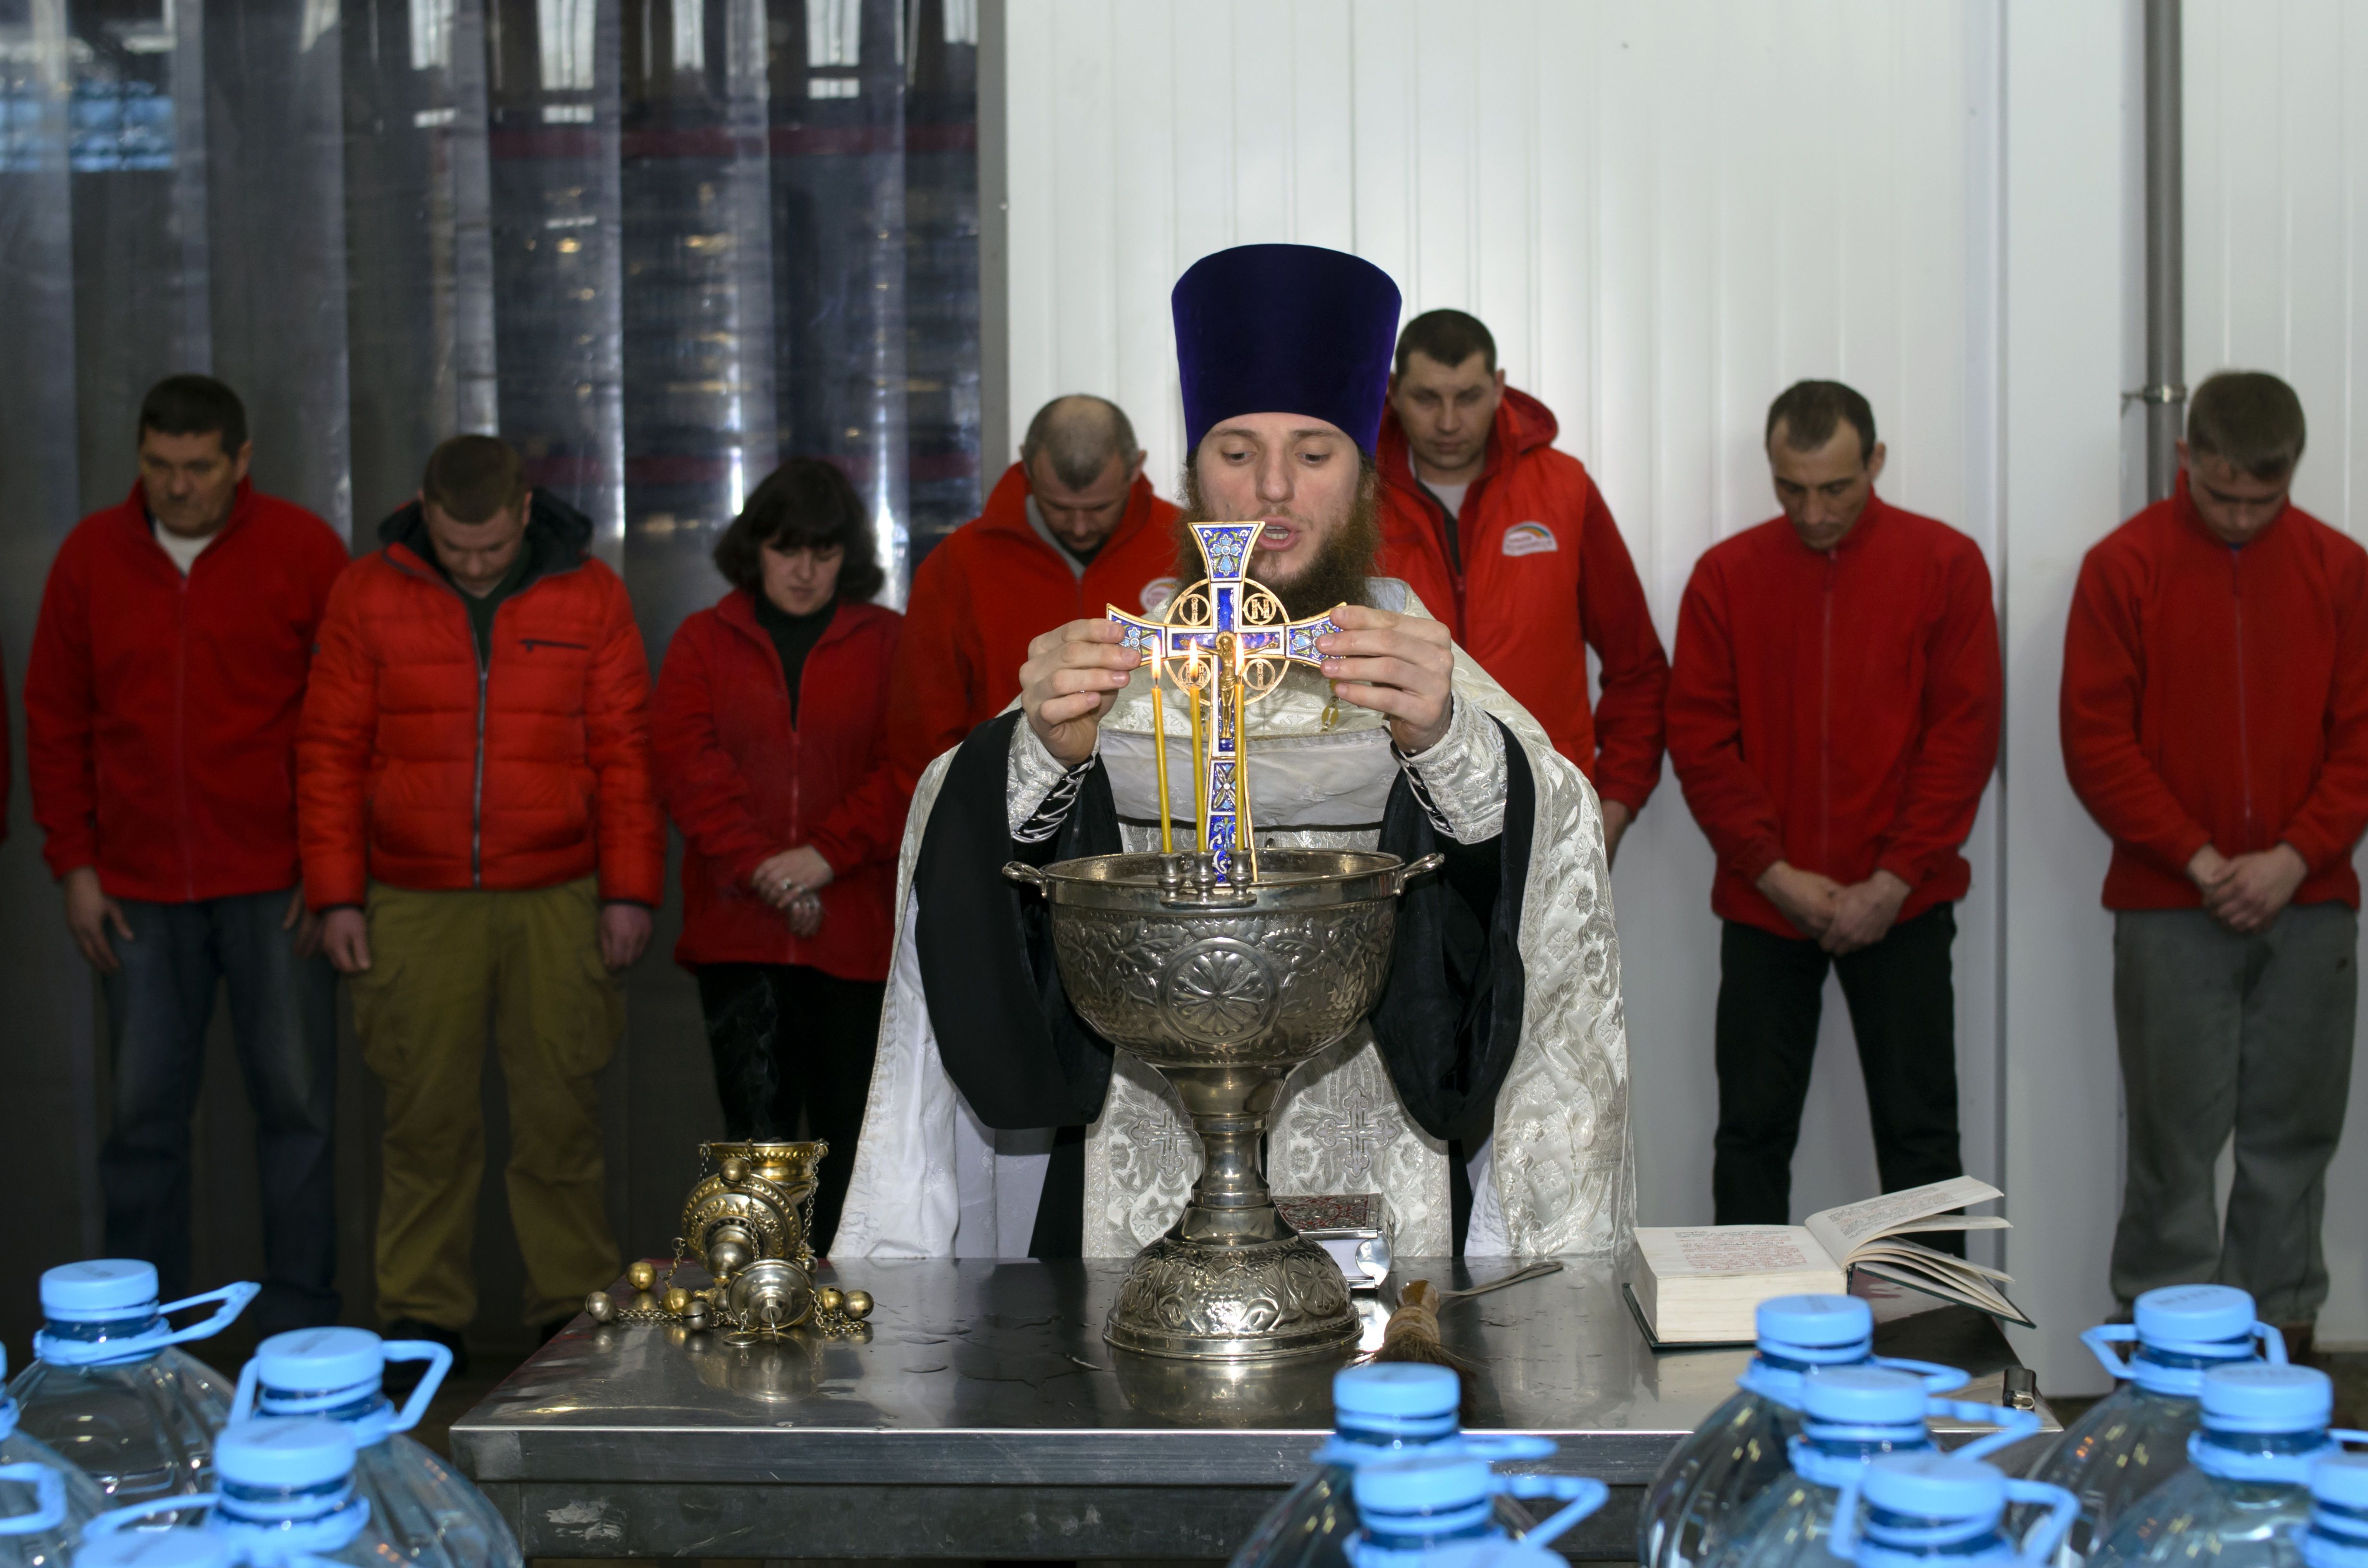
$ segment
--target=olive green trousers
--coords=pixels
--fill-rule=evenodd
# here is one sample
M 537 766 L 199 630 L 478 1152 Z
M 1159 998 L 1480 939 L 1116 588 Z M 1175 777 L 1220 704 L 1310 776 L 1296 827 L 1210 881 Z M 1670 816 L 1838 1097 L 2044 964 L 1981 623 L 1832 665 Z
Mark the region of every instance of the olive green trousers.
M 373 883 L 366 902 L 371 967 L 349 981 L 364 1060 L 385 1086 L 382 1189 L 376 1233 L 377 1310 L 384 1322 L 411 1318 L 459 1332 L 472 1324 L 479 1307 L 472 1254 L 485 1152 L 481 1085 L 489 1037 L 507 1088 L 511 1149 L 506 1175 L 509 1211 L 526 1267 L 524 1322 L 536 1327 L 574 1313 L 588 1291 L 614 1280 L 621 1264 L 605 1207 L 604 1144 L 596 1077 L 612 1057 L 623 1027 L 623 996 L 598 953 L 598 886 L 592 879 L 522 892 L 406 890 Z

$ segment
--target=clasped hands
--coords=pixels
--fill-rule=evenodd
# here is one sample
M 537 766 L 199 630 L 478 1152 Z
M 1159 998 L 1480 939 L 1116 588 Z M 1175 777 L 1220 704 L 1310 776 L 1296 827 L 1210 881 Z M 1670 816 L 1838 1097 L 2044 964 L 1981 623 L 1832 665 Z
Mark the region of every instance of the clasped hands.
M 1865 881 L 1846 886 L 1819 873 L 1800 869 L 1780 860 L 1761 875 L 1757 885 L 1790 921 L 1829 953 L 1839 957 L 1872 946 L 1887 935 L 1911 890 L 1909 883 L 1888 870 L 1878 869 Z
M 2290 902 L 2308 874 L 2308 866 L 2300 854 L 2283 841 L 2268 850 L 2226 858 L 2208 843 L 2188 862 L 2187 874 L 2203 892 L 2203 908 L 2229 931 L 2245 936 L 2265 929 Z
M 1341 630 L 1317 638 L 1323 670 L 1340 700 L 1385 715 L 1396 744 L 1408 755 L 1427 751 L 1443 738 L 1452 717 L 1453 651 L 1451 634 L 1441 622 L 1356 605 L 1341 605 L 1331 613 Z M 1020 675 L 1022 706 L 1029 723 L 1048 752 L 1065 767 L 1073 767 L 1093 756 L 1099 723 L 1144 657 L 1139 650 L 1121 645 L 1123 633 L 1114 622 L 1098 619 L 1075 620 L 1034 638 Z
M 810 846 L 801 846 L 769 857 L 752 872 L 748 881 L 758 897 L 785 916 L 794 936 L 803 938 L 812 937 L 818 931 L 825 912 L 817 892 L 836 878 L 828 860 Z

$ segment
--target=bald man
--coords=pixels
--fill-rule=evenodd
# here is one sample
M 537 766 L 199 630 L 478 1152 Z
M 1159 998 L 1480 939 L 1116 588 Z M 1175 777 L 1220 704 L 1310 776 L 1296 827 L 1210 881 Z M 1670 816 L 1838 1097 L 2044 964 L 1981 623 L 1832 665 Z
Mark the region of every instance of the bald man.
M 891 767 L 908 798 L 926 766 L 1006 707 L 1019 691 L 1019 675 L 1032 638 L 1047 625 L 1101 614 L 1108 604 L 1141 613 L 1146 594 L 1163 597 L 1175 586 L 1177 507 L 1156 496 L 1143 472 L 1144 456 L 1124 411 L 1104 398 L 1074 393 L 1052 401 L 1034 415 L 1016 461 L 995 486 L 982 513 L 933 549 L 916 572 L 893 674 L 888 721 Z

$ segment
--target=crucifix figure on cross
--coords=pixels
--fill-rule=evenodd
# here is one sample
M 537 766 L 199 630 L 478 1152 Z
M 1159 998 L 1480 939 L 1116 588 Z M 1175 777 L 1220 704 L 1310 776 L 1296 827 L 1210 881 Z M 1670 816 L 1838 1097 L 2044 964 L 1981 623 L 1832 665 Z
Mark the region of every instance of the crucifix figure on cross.
M 1195 821 L 1201 851 L 1211 856 L 1220 877 L 1237 885 L 1258 880 L 1258 862 L 1247 783 L 1245 710 L 1275 689 L 1292 662 L 1321 667 L 1316 638 L 1339 630 L 1329 613 L 1292 621 L 1274 592 L 1245 574 L 1250 550 L 1263 524 L 1250 521 L 1190 524 L 1207 575 L 1174 595 L 1156 621 L 1108 606 L 1108 618 L 1122 629 L 1122 645 L 1142 650 L 1153 672 L 1153 719 L 1163 854 L 1174 851 L 1168 793 L 1163 688 L 1171 680 L 1187 703 L 1192 740 Z

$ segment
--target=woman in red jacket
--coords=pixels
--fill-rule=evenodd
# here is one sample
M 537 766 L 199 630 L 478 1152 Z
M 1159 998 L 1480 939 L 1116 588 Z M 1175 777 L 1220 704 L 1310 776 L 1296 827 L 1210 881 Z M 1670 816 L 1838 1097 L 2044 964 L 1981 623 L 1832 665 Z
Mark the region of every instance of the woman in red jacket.
M 865 509 L 839 469 L 816 459 L 791 459 L 758 486 L 713 553 L 733 591 L 675 631 L 654 699 L 653 735 L 659 795 L 686 840 L 684 929 L 675 958 L 697 976 L 729 1137 L 791 1139 L 803 1109 L 812 1135 L 831 1144 L 815 1202 L 814 1244 L 825 1252 L 836 1230 L 865 1108 L 890 948 L 890 907 L 905 807 L 883 762 L 888 674 L 903 618 L 868 602 L 883 580 Z

